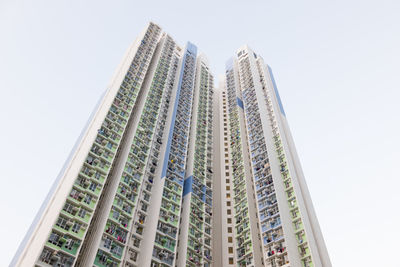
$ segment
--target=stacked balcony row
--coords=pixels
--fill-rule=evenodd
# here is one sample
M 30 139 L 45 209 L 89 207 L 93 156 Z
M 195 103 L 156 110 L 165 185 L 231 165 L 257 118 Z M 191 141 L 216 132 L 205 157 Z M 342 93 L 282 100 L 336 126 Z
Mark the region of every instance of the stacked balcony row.
M 103 235 L 96 258 L 95 265 L 100 266 L 104 266 L 104 258 L 107 258 L 106 265 L 119 266 L 122 260 L 123 254 L 129 244 L 127 238 L 132 232 L 132 240 L 136 240 L 142 234 L 147 217 L 147 209 L 149 205 L 151 194 L 152 181 L 155 167 L 157 166 L 159 150 L 163 131 L 165 126 L 165 118 L 158 115 L 162 106 L 167 110 L 169 106 L 162 102 L 163 98 L 170 99 L 170 92 L 164 89 L 166 84 L 171 62 L 171 54 L 173 53 L 174 43 L 169 39 L 164 45 L 159 62 L 158 63 L 148 92 L 146 98 L 143 109 L 127 160 L 120 181 Z M 116 234 L 110 229 L 115 229 L 116 224 L 118 232 L 123 234 Z M 148 178 L 143 181 L 144 176 Z
M 187 153 L 193 95 L 193 86 L 196 55 L 192 54 L 187 50 L 184 56 L 180 83 L 177 94 L 176 105 L 174 108 L 175 117 L 171 126 L 171 141 L 169 149 L 169 155 L 166 155 L 167 158 L 166 179 L 163 190 L 162 202 L 165 206 L 160 209 L 158 224 L 163 224 L 169 227 L 169 232 L 176 233 L 178 230 L 181 207 L 183 184 L 184 179 Z M 177 240 L 177 236 L 173 237 L 163 232 L 158 231 L 154 242 L 152 262 L 152 266 L 171 266 L 174 264 Z M 176 186 L 177 190 L 173 192 L 169 186 Z
M 91 148 L 86 159 L 61 212 L 58 219 L 51 232 L 40 257 L 39 258 L 37 264 L 42 265 L 48 264 L 53 265 L 72 266 L 79 252 L 82 242 L 90 224 L 96 206 L 119 146 L 134 105 L 145 73 L 149 64 L 150 59 L 150 55 L 154 52 L 156 40 L 160 32 L 156 25 L 151 25 L 143 38 L 138 50 L 115 98 Z M 135 67 L 141 65 L 141 70 Z
M 197 116 L 194 159 L 192 185 L 192 192 L 190 200 L 189 234 L 187 247 L 186 266 L 202 266 L 206 267 L 211 266 L 211 221 L 212 215 L 211 211 L 212 207 L 211 182 L 213 173 L 211 161 L 212 149 L 212 93 L 212 77 L 202 64 L 199 77 L 200 83 L 197 112 Z
M 261 233 L 265 254 L 264 256 L 267 260 L 267 264 L 279 266 L 284 265 L 279 263 L 281 259 L 286 258 L 282 262 L 286 262 L 287 257 L 286 250 L 279 212 L 275 194 L 275 190 L 272 177 L 267 150 L 262 127 L 261 118 L 257 102 L 254 88 L 249 88 L 243 91 L 243 96 L 248 133 L 248 138 L 250 150 L 252 169 L 257 197 L 259 220 L 261 227 Z M 278 252 L 286 254 L 281 256 L 277 259 Z
M 253 244 L 251 236 L 249 211 L 245 180 L 243 154 L 242 148 L 238 105 L 237 104 L 237 100 L 236 87 L 234 77 L 234 69 L 229 69 L 226 74 L 227 87 L 228 105 L 228 110 L 230 130 L 231 163 L 233 177 L 234 193 L 235 229 L 236 247 L 237 262 L 238 266 L 245 266 L 253 264 Z
M 295 235 L 298 243 L 298 249 L 300 254 L 302 265 L 306 267 L 312 266 L 312 262 L 307 243 L 302 221 L 299 210 L 290 175 L 282 141 L 280 135 L 279 127 L 276 119 L 276 115 L 272 103 L 271 95 L 267 89 L 266 78 L 263 71 L 263 67 L 261 63 L 257 61 L 257 67 L 260 74 L 260 81 L 263 87 L 264 99 L 268 112 L 268 117 L 270 125 L 272 129 L 274 145 L 280 166 L 281 175 L 284 186 L 290 212 Z M 274 257 L 275 265 L 280 266 L 285 265 L 289 262 L 285 253 L 285 247 L 282 245 L 276 245 L 270 254 L 272 258 Z M 283 233 L 280 231 L 274 231 L 269 238 L 271 240 L 283 240 Z M 280 242 L 284 244 L 284 241 Z
M 162 101 L 155 132 L 153 134 L 152 140 L 150 140 L 151 146 L 145 174 L 145 178 L 141 187 L 139 194 L 141 197 L 140 206 L 136 207 L 134 218 L 135 222 L 131 230 L 131 242 L 129 243 L 130 249 L 126 258 L 125 256 L 126 266 L 137 266 L 137 262 L 138 256 L 141 252 L 140 245 L 143 238 L 143 233 L 146 227 L 147 211 L 149 204 L 151 195 L 151 191 L 154 181 L 156 168 L 159 167 L 161 149 L 164 133 L 166 129 L 166 115 L 170 106 L 172 91 L 174 85 L 174 81 L 177 71 L 179 58 L 175 54 L 175 44 L 171 38 L 167 35 L 165 43 L 165 47 L 162 53 L 158 66 L 162 68 L 169 65 L 169 69 L 168 78 L 163 86 L 165 91 L 163 95 Z M 175 206 L 167 203 L 167 205 L 163 200 L 162 207 L 164 208 L 163 212 L 167 209 L 175 210 Z M 165 71 L 162 75 L 163 78 L 167 77 Z M 156 78 L 162 76 L 157 74 L 156 74 Z

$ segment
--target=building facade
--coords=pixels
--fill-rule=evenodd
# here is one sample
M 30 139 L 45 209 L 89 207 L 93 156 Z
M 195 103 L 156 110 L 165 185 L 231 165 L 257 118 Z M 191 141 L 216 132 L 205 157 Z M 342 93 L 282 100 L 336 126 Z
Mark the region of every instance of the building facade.
M 105 93 L 99 102 L 16 254 L 10 266 L 125 266 L 130 267 L 205 266 L 331 266 L 286 120 L 285 115 L 270 68 L 249 47 L 243 47 L 227 65 L 226 73 L 218 88 L 214 88 L 214 79 L 205 56 L 197 51 L 196 46 L 190 43 L 180 46 L 156 24 L 150 23 L 129 48 Z
M 284 111 L 270 67 L 264 63 L 263 59 L 246 46 L 238 50 L 236 54 L 226 65 L 226 74 L 216 94 L 220 98 L 219 113 L 220 136 L 219 141 L 223 146 L 220 151 L 219 171 L 221 195 L 220 208 L 222 216 L 219 220 L 222 225 L 222 237 L 221 266 L 331 266 L 327 251 L 315 213 L 290 132 Z

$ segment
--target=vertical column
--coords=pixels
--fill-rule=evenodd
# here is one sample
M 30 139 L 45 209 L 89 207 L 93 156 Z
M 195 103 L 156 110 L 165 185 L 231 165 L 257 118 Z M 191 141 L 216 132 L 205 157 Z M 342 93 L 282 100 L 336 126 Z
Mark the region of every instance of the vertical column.
M 157 226 L 157 220 L 153 219 L 158 217 L 162 198 L 162 194 L 166 179 L 162 179 L 163 162 L 165 157 L 165 152 L 167 148 L 167 142 L 165 141 L 168 137 L 170 131 L 170 127 L 173 116 L 173 112 L 177 90 L 179 61 L 182 57 L 180 47 L 176 46 L 171 57 L 171 67 L 166 87 L 165 97 L 162 106 L 162 112 L 159 113 L 156 133 L 153 139 L 151 151 L 151 161 L 148 161 L 148 167 L 143 182 L 144 182 L 139 191 L 139 201 L 142 200 L 142 204 L 136 208 L 134 219 L 135 221 L 132 228 L 128 243 L 129 249 L 125 254 L 125 266 L 146 266 L 150 265 L 151 257 L 151 252 L 154 242 Z M 153 95 L 152 100 L 156 99 Z
M 79 163 L 82 164 L 79 172 L 75 177 L 74 183 L 70 187 L 65 184 L 60 185 L 64 190 L 69 189 L 70 191 L 63 204 L 61 212 L 57 216 L 48 238 L 37 261 L 43 263 L 55 265 L 60 263 L 73 265 L 77 256 L 78 259 L 75 265 L 79 265 L 79 258 L 90 254 L 92 247 L 85 246 L 85 242 L 96 235 L 91 234 L 96 227 L 102 208 L 102 196 L 107 195 L 114 167 L 119 158 L 120 152 L 125 142 L 128 123 L 133 116 L 140 88 L 160 35 L 160 30 L 158 26 L 151 23 L 141 37 L 133 45 L 113 82 L 112 87 L 106 96 L 104 101 L 108 103 L 108 112 L 104 113 L 105 109 L 104 105 L 101 112 L 96 115 L 94 122 L 103 119 L 97 130 L 90 127 L 89 134 L 95 138 L 83 162 L 74 157 L 73 164 L 76 168 Z M 61 202 L 50 203 L 53 214 Z M 136 69 L 137 64 L 142 64 L 142 69 Z M 86 144 L 90 144 L 90 140 L 85 140 Z M 57 192 L 56 198 L 62 195 Z M 46 223 L 52 220 L 48 217 Z M 92 134 L 97 131 L 97 136 Z M 72 178 L 70 172 L 68 177 Z
M 221 264 L 216 266 L 236 266 L 236 249 L 237 247 L 235 235 L 235 219 L 233 209 L 234 204 L 233 200 L 234 194 L 233 173 L 231 161 L 232 155 L 230 132 L 230 124 L 228 108 L 228 97 L 226 89 L 226 80 L 223 76 L 218 92 L 220 104 L 218 108 L 220 116 L 219 121 L 219 127 L 220 135 L 219 140 L 216 145 L 220 147 L 220 153 L 218 154 L 221 167 L 215 178 L 215 184 L 220 185 L 220 201 L 216 204 L 218 208 L 215 212 L 215 220 L 220 221 L 221 235 L 221 248 L 215 252 L 220 259 Z
M 191 128 L 189 142 L 188 158 L 186 169 L 186 178 L 184 184 L 183 200 L 180 229 L 177 266 L 210 266 L 211 262 L 211 242 L 212 238 L 211 234 L 212 214 L 212 179 L 213 175 L 212 156 L 212 141 L 213 133 L 212 128 L 213 116 L 212 112 L 213 88 L 213 78 L 209 71 L 208 65 L 203 56 L 199 56 L 197 64 L 197 69 Z
M 285 241 L 284 239 L 281 220 L 281 215 L 276 194 L 276 189 L 270 167 L 270 159 L 265 138 L 265 131 L 263 127 L 263 117 L 260 115 L 266 112 L 261 112 L 259 100 L 256 93 L 257 81 L 257 75 L 252 67 L 252 61 L 254 54 L 247 48 L 238 52 L 239 62 L 239 72 L 242 90 L 242 95 L 247 133 L 247 141 L 249 148 L 250 166 L 255 187 L 257 207 L 256 211 L 259 215 L 259 223 L 261 226 L 260 232 L 263 245 L 263 256 L 267 266 L 281 266 L 288 263 Z
M 263 260 L 260 251 L 260 243 L 254 205 L 254 191 L 251 182 L 251 171 L 247 166 L 249 166 L 246 139 L 246 128 L 244 124 L 243 109 L 243 104 L 241 98 L 241 92 L 240 81 L 237 68 L 237 62 L 232 60 L 227 66 L 226 77 L 230 132 L 231 163 L 233 178 L 233 185 L 235 221 L 236 260 L 239 266 L 259 266 L 263 264 Z
M 160 178 L 161 166 L 160 162 L 163 162 L 166 142 L 163 142 L 169 130 L 169 122 L 171 118 L 175 79 L 176 81 L 179 58 L 178 48 L 170 37 L 166 35 L 166 41 L 162 57 L 158 64 L 158 71 L 153 82 L 155 88 L 161 86 L 162 90 L 158 91 L 162 95 L 149 95 L 149 103 L 150 107 L 147 111 L 148 114 L 143 115 L 145 119 L 150 119 L 156 127 L 145 127 L 137 132 L 137 137 L 150 147 L 148 154 L 148 158 L 144 176 L 140 185 L 137 190 L 137 204 L 133 212 L 133 223 L 129 234 L 128 235 L 127 249 L 124 254 L 124 266 L 140 266 L 138 262 L 143 246 L 145 239 L 154 239 L 155 225 L 154 220 L 148 219 L 154 217 L 154 211 L 158 212 L 161 199 L 160 194 L 160 190 L 163 186 L 163 182 Z M 153 108 L 159 105 L 157 113 L 154 112 Z M 168 67 L 168 71 L 164 68 Z
M 188 143 L 193 95 L 196 58 L 197 48 L 193 45 L 188 43 L 184 54 L 178 86 L 177 97 L 174 105 L 170 128 L 161 175 L 161 179 L 165 179 L 164 186 L 162 190 L 162 197 L 157 226 L 153 243 L 148 243 L 146 251 L 143 252 L 139 262 L 142 266 L 148 266 L 151 254 L 152 266 L 173 266 L 175 261 L 176 246 L 182 197 L 183 186 L 187 156 Z
M 173 60 L 171 60 L 175 45 L 171 38 L 165 35 L 160 42 L 154 59 L 152 63 L 146 85 L 146 90 L 143 94 L 145 99 L 139 112 L 138 121 L 132 124 L 136 126 L 132 130 L 130 146 L 126 146 L 128 154 L 123 163 L 117 175 L 119 181 L 116 186 L 112 196 L 112 205 L 106 215 L 106 222 L 103 227 L 103 233 L 98 245 L 99 249 L 94 260 L 94 265 L 99 266 L 114 264 L 118 266 L 126 252 L 126 244 L 130 244 L 131 234 L 134 231 L 136 235 L 140 236 L 145 228 L 147 219 L 147 210 L 151 196 L 152 175 L 154 174 L 162 135 L 165 123 L 165 119 L 159 114 L 163 106 L 170 98 L 169 85 L 169 74 L 173 69 Z
M 223 190 L 225 188 L 223 184 L 224 179 L 223 175 L 224 169 L 223 146 L 222 148 L 223 141 L 222 116 L 223 118 L 222 105 L 223 102 L 222 95 L 224 81 L 219 80 L 219 85 L 215 90 L 213 101 L 213 112 L 214 116 L 213 133 L 213 166 L 214 172 L 212 185 L 213 191 L 213 206 L 212 213 L 213 217 L 212 226 L 212 266 L 226 266 L 223 261 L 224 258 L 227 259 L 227 249 L 226 251 L 227 246 L 224 246 L 224 240 L 227 238 L 223 231 L 227 229 L 223 225 L 226 220 L 226 215 L 223 213 L 226 209 L 222 206 L 225 199 L 225 194 Z
M 281 177 L 286 200 L 285 203 L 288 208 L 289 215 L 287 219 L 290 223 L 292 236 L 287 236 L 297 253 L 296 254 L 302 266 L 331 266 L 331 265 L 318 223 L 304 178 L 291 135 L 287 124 L 286 117 L 272 74 L 271 69 L 265 65 L 262 59 L 258 59 L 257 64 L 264 93 L 264 99 L 263 103 L 267 106 L 271 128 L 271 139 L 273 138 L 271 146 L 275 153 Z

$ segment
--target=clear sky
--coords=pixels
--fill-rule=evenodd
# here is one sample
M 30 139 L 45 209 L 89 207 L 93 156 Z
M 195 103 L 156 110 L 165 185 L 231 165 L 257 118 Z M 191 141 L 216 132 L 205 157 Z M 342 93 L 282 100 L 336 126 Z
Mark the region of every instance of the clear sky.
M 399 176 L 400 116 L 400 1 L 337 0 L 333 1 L 289 1 L 285 0 L 243 1 L 189 1 L 42 1 L 0 0 L 0 136 L 2 141 L 0 157 L 0 209 L 2 213 L 0 224 L 0 236 L 1 266 L 7 266 L 21 241 L 98 99 L 106 87 L 115 69 L 129 45 L 150 20 L 156 22 L 182 45 L 189 41 L 194 43 L 207 55 L 215 75 L 223 74 L 225 61 L 242 45 L 246 43 L 272 67 L 328 249 L 334 266 L 371 266 L 399 267 L 398 256 L 400 233 L 400 181 Z

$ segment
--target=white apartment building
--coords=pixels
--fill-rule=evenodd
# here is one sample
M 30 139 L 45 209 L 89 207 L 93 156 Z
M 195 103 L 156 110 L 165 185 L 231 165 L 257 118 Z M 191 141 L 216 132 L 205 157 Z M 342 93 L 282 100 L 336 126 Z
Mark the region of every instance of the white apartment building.
M 258 55 L 246 46 L 239 49 L 234 58 L 230 60 L 218 88 L 214 88 L 214 78 L 205 55 L 198 53 L 196 46 L 190 43 L 180 46 L 156 24 L 150 23 L 128 50 L 101 100 L 98 104 L 13 259 L 10 266 L 61 266 L 133 267 L 234 266 L 322 266 L 331 267 L 330 261 L 312 204 L 271 70 Z

